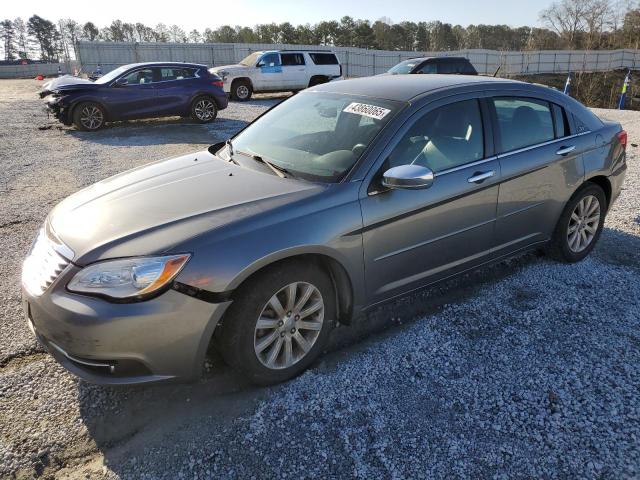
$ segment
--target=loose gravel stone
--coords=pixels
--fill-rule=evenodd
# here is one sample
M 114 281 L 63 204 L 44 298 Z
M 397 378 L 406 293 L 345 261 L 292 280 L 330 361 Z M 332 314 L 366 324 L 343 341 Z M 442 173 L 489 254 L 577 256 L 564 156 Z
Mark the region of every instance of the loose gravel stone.
M 0 205 L 0 301 L 4 307 L 0 313 L 0 477 L 51 475 L 55 478 L 464 478 L 640 478 L 640 196 L 640 157 L 636 146 L 640 139 L 640 112 L 596 110 L 597 115 L 621 122 L 629 134 L 628 171 L 623 193 L 607 217 L 604 233 L 592 255 L 580 264 L 565 265 L 531 254 L 489 267 L 373 311 L 365 325 L 335 329 L 331 351 L 306 373 L 280 387 L 253 388 L 214 358 L 208 361 L 205 379 L 198 384 L 114 389 L 89 385 L 70 376 L 36 345 L 24 324 L 19 297 L 19 267 L 35 231 L 56 202 L 85 185 L 137 165 L 203 148 L 232 134 L 279 99 L 264 98 L 241 104 L 232 103 L 212 125 L 199 126 L 180 119 L 119 124 L 96 133 L 75 132 L 43 117 L 35 81 L 2 81 L 0 91 L 0 142 Z

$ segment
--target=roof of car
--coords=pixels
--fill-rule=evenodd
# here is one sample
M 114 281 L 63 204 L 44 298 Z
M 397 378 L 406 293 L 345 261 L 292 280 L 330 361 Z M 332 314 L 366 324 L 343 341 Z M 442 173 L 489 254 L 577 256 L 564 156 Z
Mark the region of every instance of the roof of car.
M 133 68 L 133 67 L 148 66 L 172 66 L 193 67 L 207 67 L 207 65 L 187 62 L 183 62 L 169 61 L 161 62 L 157 61 L 155 62 L 147 62 L 133 63 L 125 66 Z
M 425 61 L 429 60 L 448 61 L 464 61 L 469 62 L 469 60 L 465 57 L 442 56 L 438 57 L 434 56 L 428 56 L 424 57 L 415 57 L 408 60 L 415 61 Z
M 312 87 L 312 91 L 320 91 L 367 96 L 398 101 L 408 101 L 423 94 L 436 90 L 451 88 L 467 85 L 480 84 L 488 85 L 493 84 L 515 84 L 531 86 L 527 83 L 508 79 L 489 77 L 464 75 L 453 75 L 433 74 L 431 75 L 379 75 L 371 77 L 365 77 L 331 82 Z

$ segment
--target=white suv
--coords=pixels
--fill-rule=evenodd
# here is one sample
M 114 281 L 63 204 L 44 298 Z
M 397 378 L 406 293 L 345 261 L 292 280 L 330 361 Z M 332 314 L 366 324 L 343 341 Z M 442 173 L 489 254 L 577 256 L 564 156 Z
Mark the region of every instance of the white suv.
M 242 101 L 250 99 L 253 92 L 296 91 L 319 84 L 342 78 L 342 67 L 336 54 L 328 50 L 314 50 L 310 51 L 296 50 L 279 50 L 255 52 L 243 59 L 239 64 L 216 67 L 208 70 L 222 78 L 224 91 L 230 94 L 232 99 Z

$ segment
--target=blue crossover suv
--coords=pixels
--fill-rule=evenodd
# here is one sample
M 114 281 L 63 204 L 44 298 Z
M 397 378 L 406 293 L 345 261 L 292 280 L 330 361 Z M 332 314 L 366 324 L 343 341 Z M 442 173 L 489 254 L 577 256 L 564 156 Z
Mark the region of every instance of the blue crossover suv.
M 39 95 L 46 98 L 47 110 L 66 125 L 74 125 L 81 130 L 91 131 L 100 129 L 106 122 L 154 117 L 175 116 L 190 117 L 197 122 L 204 123 L 211 122 L 216 118 L 218 110 L 227 108 L 228 100 L 223 88 L 223 82 L 218 76 L 209 72 L 206 65 L 172 62 L 131 64 L 119 67 L 94 81 L 68 76 L 57 79 L 45 85 Z

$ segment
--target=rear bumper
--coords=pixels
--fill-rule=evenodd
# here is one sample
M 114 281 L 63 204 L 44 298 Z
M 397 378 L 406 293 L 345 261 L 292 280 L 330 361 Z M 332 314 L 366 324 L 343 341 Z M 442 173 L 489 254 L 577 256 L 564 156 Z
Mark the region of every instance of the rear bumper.
M 609 178 L 611 186 L 611 201 L 608 207 L 610 209 L 619 196 L 622 190 L 622 186 L 625 178 L 627 169 L 626 158 L 626 153 L 623 154 L 613 170 Z
M 114 304 L 101 299 L 68 293 L 61 282 L 57 281 L 43 294 L 36 297 L 23 289 L 23 307 L 30 328 L 40 342 L 62 366 L 72 373 L 92 383 L 105 384 L 136 384 L 171 380 L 186 381 L 197 379 L 201 373 L 207 348 L 216 325 L 231 302 L 212 304 L 172 290 L 148 301 L 128 304 Z

